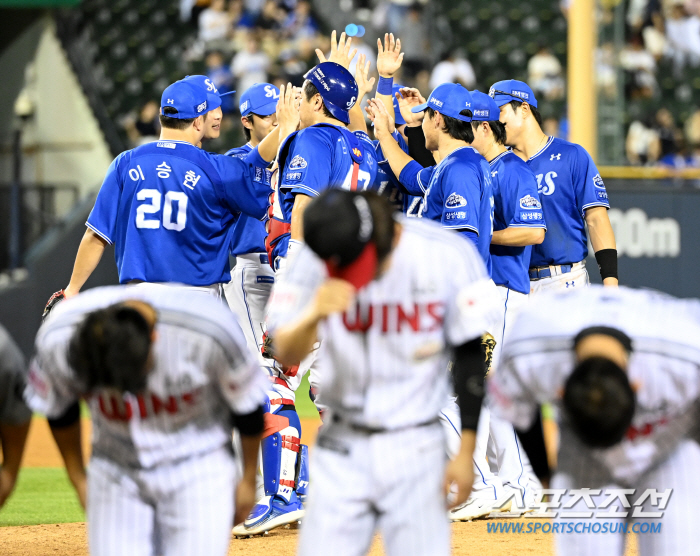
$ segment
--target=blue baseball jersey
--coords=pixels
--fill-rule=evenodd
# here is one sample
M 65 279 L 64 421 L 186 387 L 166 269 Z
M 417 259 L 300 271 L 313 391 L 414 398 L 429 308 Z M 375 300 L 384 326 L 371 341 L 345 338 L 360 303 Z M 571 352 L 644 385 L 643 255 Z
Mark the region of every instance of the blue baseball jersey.
M 265 253 L 265 239 L 267 234 L 264 222 L 241 213 L 237 217 L 234 225 L 231 243 L 230 253 L 235 256 L 253 253 Z M 240 147 L 234 148 L 226 152 L 226 156 L 246 159 L 254 149 L 249 143 Z M 264 176 L 263 183 L 270 187 L 271 171 L 267 168 L 260 169 L 256 168 L 256 172 L 260 171 L 264 172 Z
M 588 253 L 584 218 L 585 210 L 597 206 L 609 207 L 608 195 L 601 177 L 592 159 L 583 147 L 551 136 L 546 145 L 527 162 L 536 177 L 544 214 L 547 225 L 547 234 L 542 244 L 533 246 L 530 263 L 530 267 L 536 267 L 580 262 L 585 259 Z
M 443 227 L 463 232 L 470 232 L 474 242 L 490 273 L 491 267 L 490 245 L 493 231 L 494 202 L 489 163 L 471 147 L 465 146 L 457 149 L 445 157 L 433 170 L 421 204 L 418 216 L 440 222 Z M 426 170 L 422 170 L 414 173 L 418 175 Z M 400 178 L 404 180 L 404 170 Z
M 317 124 L 300 131 L 290 139 L 290 143 L 279 178 L 280 204 L 285 222 L 290 222 L 295 195 L 299 194 L 314 197 L 330 187 L 352 189 L 353 163 L 351 148 L 360 149 L 362 159 L 359 165 L 357 184 L 358 191 L 371 189 L 376 179 L 377 167 L 377 160 L 374 146 L 366 133 L 361 131 L 351 132 L 339 126 L 324 124 Z M 289 233 L 279 241 L 273 252 L 273 258 L 286 256 L 289 237 Z M 353 148 L 351 142 L 356 144 Z
M 509 227 L 546 228 L 542 207 L 538 194 L 536 178 L 526 163 L 511 151 L 506 151 L 490 161 L 494 200 L 494 231 L 503 230 Z M 495 283 L 525 294 L 529 294 L 530 286 L 528 271 L 532 246 L 508 246 L 491 244 L 490 249 L 492 260 L 492 277 Z
M 393 172 L 389 163 L 384 155 L 379 141 L 375 140 L 373 143 L 375 147 L 378 163 L 377 174 L 372 189 L 376 191 L 381 195 L 386 196 L 394 207 L 406 214 L 409 207 L 416 202 L 416 197 L 422 198 L 422 193 L 417 196 L 410 194 L 402 185 Z M 408 154 L 408 146 L 404 138 L 398 131 L 394 131 L 393 136 L 401 149 Z
M 266 215 L 270 190 L 263 182 L 261 167 L 267 164 L 255 151 L 248 160 L 207 153 L 189 143 L 181 141 L 162 140 L 144 145 L 120 154 L 110 166 L 86 225 L 110 244 L 114 244 L 120 284 L 136 280 L 151 282 L 178 282 L 195 286 L 203 286 L 230 281 L 229 251 L 235 218 L 239 211 L 260 220 Z

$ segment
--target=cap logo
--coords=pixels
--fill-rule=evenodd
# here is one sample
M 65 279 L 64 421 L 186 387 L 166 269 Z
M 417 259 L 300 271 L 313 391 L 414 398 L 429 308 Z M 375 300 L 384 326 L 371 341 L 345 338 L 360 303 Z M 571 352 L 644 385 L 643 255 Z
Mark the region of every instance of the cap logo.
M 474 116 L 487 117 L 489 116 L 489 110 L 476 110 L 473 112 Z
M 172 104 L 170 105 L 174 104 L 174 99 L 167 99 L 167 104 Z
M 241 113 L 245 112 L 248 109 L 250 102 L 247 100 L 241 104 L 240 109 Z
M 429 102 L 441 108 L 443 106 L 443 102 L 435 98 L 431 98 Z
M 522 91 L 512 90 L 511 93 L 512 96 L 520 98 L 527 100 L 529 99 L 529 94 L 526 92 Z
M 360 227 L 358 235 L 358 239 L 363 242 L 367 242 L 371 237 L 373 229 L 372 215 L 367 201 L 364 197 L 354 196 L 353 201 L 357 209 L 360 220 Z
M 350 108 L 355 104 L 356 97 L 354 96 L 351 97 L 351 98 L 346 104 L 347 107 Z
M 218 93 L 218 91 L 215 86 L 211 81 L 209 78 L 205 79 L 205 84 L 207 85 L 207 89 L 208 91 Z
M 468 108 L 472 107 L 471 106 L 471 103 L 469 102 L 465 102 L 465 106 Z
M 206 100 L 195 108 L 198 113 L 200 113 L 205 110 L 206 110 L 207 106 L 207 102 Z
M 495 96 L 495 88 L 493 87 L 491 87 L 488 94 L 491 98 L 494 98 Z
M 272 98 L 277 99 L 279 98 L 279 94 L 275 89 L 274 87 L 270 85 L 266 85 L 264 88 L 266 94 L 264 95 L 268 98 Z

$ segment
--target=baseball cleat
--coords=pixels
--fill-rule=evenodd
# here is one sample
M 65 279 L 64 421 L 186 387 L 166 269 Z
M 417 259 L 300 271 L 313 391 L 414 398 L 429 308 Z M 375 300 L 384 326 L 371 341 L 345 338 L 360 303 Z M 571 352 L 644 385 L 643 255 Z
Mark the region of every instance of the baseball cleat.
M 293 491 L 290 502 L 276 496 L 264 496 L 253 509 L 251 513 L 244 523 L 240 524 L 233 528 L 232 533 L 235 537 L 244 536 L 251 536 L 265 534 L 270 531 L 279 527 L 286 526 L 300 521 L 304 516 L 305 510 Z
M 453 509 L 448 512 L 448 517 L 452 522 L 461 521 L 469 521 L 480 518 L 484 518 L 493 513 L 509 512 L 511 508 L 511 502 L 510 500 L 505 503 L 500 503 L 496 500 L 479 498 L 471 498 L 463 505 Z

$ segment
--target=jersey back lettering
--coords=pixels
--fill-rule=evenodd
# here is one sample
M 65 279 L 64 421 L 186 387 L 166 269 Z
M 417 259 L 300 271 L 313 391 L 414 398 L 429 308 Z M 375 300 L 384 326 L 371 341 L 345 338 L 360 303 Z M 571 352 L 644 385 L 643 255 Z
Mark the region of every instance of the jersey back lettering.
M 592 159 L 582 146 L 556 138 L 550 137 L 544 148 L 531 158 L 527 162 L 536 177 L 545 220 L 547 224 L 547 233 L 542 244 L 533 246 L 530 267 L 575 263 L 584 260 L 587 255 L 587 239 L 584 221 L 585 209 L 597 206 L 609 207 L 608 196 L 602 179 Z
M 262 220 L 266 213 L 270 191 L 264 184 L 256 181 L 256 172 L 266 163 L 254 152 L 250 161 L 207 153 L 188 143 L 180 141 L 157 141 L 122 153 L 111 164 L 86 225 L 108 242 L 115 244 L 115 254 L 120 282 L 125 283 L 134 280 L 150 282 L 176 282 L 197 286 L 205 286 L 230 280 L 228 257 L 235 216 L 241 212 Z
M 535 176 L 526 163 L 511 151 L 506 151 L 490 162 L 495 206 L 494 217 L 494 231 L 513 227 L 536 228 L 546 228 Z M 530 290 L 530 283 L 528 273 L 532 246 L 517 247 L 491 244 L 490 249 L 492 260 L 492 278 L 497 285 L 502 285 L 521 293 L 528 294 Z

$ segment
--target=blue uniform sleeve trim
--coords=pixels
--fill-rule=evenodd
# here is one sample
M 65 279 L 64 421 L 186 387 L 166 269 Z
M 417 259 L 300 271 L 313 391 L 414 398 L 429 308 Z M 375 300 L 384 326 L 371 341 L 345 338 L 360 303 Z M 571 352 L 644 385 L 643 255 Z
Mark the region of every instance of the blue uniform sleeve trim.
M 536 228 L 547 229 L 547 225 L 536 225 L 516 224 L 512 224 L 506 227 L 508 228 Z
M 84 224 L 95 233 L 106 241 L 107 241 L 108 244 L 112 245 L 113 241 L 104 234 L 101 232 L 88 222 Z
M 313 189 L 309 187 L 302 185 L 296 185 L 289 190 L 293 193 L 301 193 L 306 194 L 306 192 L 308 192 L 312 194 L 308 196 L 318 196 L 320 193 Z
M 598 206 L 602 206 L 608 209 L 610 208 L 609 203 L 603 203 L 600 202 L 596 203 L 590 203 L 582 206 L 582 211 L 585 211 L 586 209 Z
M 475 232 L 478 237 L 479 233 L 478 229 L 472 226 L 466 225 L 458 225 L 452 226 L 442 225 L 442 227 L 446 229 L 459 230 L 467 230 Z

